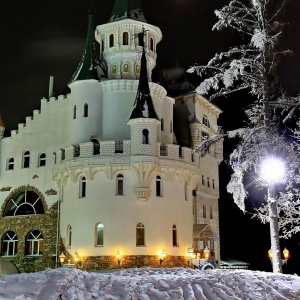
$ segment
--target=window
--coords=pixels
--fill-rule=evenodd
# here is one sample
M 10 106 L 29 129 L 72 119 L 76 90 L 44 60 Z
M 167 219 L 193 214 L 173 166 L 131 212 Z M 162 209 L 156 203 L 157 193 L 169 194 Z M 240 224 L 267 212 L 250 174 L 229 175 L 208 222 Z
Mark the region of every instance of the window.
M 88 117 L 88 105 L 86 102 L 84 105 L 84 117 Z
M 140 65 L 136 65 L 136 73 L 140 73 Z
M 25 168 L 29 168 L 30 164 L 30 153 L 29 151 L 25 151 L 23 155 L 23 162 L 22 167 Z
M 215 189 L 215 182 L 213 178 L 212 181 L 212 188 Z
M 210 187 L 210 180 L 208 176 L 207 179 L 207 186 Z
M 102 53 L 105 49 L 105 44 L 104 39 L 102 39 L 101 47 L 101 51 Z
M 139 46 L 143 46 L 144 44 L 144 34 L 138 34 L 138 44 Z
M 125 72 L 129 72 L 129 65 L 127 63 L 123 65 L 123 71 Z
M 65 149 L 61 149 L 61 160 L 65 160 Z
M 113 47 L 114 45 L 114 36 L 112 33 L 109 37 L 109 47 Z
M 80 179 L 79 194 L 79 198 L 83 198 L 86 197 L 86 177 L 81 177 Z
M 154 51 L 154 43 L 153 38 L 150 38 L 150 50 L 153 51 Z
M 205 182 L 204 175 L 202 175 L 202 185 L 205 185 Z
M 18 239 L 16 234 L 12 231 L 7 231 L 9 232 L 6 232 L 2 239 L 2 256 L 15 256 L 17 253 Z
M 207 132 L 203 131 L 201 131 L 201 133 L 202 141 L 203 141 L 209 137 L 209 134 Z
M 104 246 L 104 225 L 102 223 L 98 223 L 96 227 L 96 246 Z
M 7 162 L 7 170 L 13 170 L 14 168 L 14 158 L 9 158 Z
M 177 229 L 176 225 L 173 225 L 172 230 L 172 237 L 173 247 L 177 247 L 179 246 L 177 240 Z
M 3 216 L 5 217 L 8 216 L 27 215 L 44 214 L 44 210 L 42 201 L 39 196 L 35 192 L 28 190 L 24 190 L 13 195 L 8 202 L 4 210 Z
M 99 144 L 98 140 L 94 139 L 90 140 L 93 142 L 93 155 L 99 155 L 100 153 L 100 142 Z
M 145 128 L 142 132 L 143 137 L 142 142 L 144 144 L 149 144 L 149 131 L 146 129 Z
M 72 242 L 72 228 L 69 224 L 67 227 L 67 240 L 66 242 L 67 248 L 71 248 Z
M 142 223 L 138 223 L 136 227 L 136 246 L 145 246 L 145 228 L 143 224 Z
M 162 180 L 160 176 L 157 176 L 156 179 L 156 196 L 162 196 Z
M 117 67 L 118 66 L 114 65 L 112 67 L 112 72 L 113 74 L 117 73 Z
M 41 153 L 39 156 L 38 166 L 41 167 L 41 166 L 45 166 L 46 164 L 46 154 L 45 153 Z
M 210 210 L 210 219 L 213 219 L 213 210 L 211 205 Z
M 203 115 L 202 121 L 204 125 L 210 128 L 210 123 L 207 116 L 205 115 Z
M 173 125 L 171 120 L 170 122 L 170 133 L 174 132 L 173 131 Z
M 76 104 L 73 109 L 73 119 L 76 119 Z
M 36 256 L 44 254 L 43 253 L 43 236 L 41 232 L 37 230 L 33 230 L 27 235 L 26 240 L 26 247 L 25 249 L 26 255 Z
M 161 118 L 161 131 L 164 131 L 164 120 L 165 119 Z
M 188 183 L 186 182 L 184 187 L 185 201 L 189 200 L 188 199 Z
M 124 176 L 122 174 L 118 174 L 120 175 L 117 175 L 117 189 L 116 194 L 119 195 L 123 195 L 123 186 Z
M 207 206 L 203 205 L 203 218 L 206 218 L 206 207 Z
M 128 45 L 129 39 L 129 37 L 128 32 L 123 32 L 123 45 Z

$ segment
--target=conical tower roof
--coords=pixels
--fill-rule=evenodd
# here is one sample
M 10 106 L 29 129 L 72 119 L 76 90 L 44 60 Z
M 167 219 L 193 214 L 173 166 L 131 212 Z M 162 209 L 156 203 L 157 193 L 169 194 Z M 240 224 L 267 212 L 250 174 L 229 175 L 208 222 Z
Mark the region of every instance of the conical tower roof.
M 134 105 L 134 107 L 131 114 L 130 119 L 143 118 L 151 118 L 159 120 L 155 111 L 155 110 L 150 92 L 147 74 L 147 64 L 144 46 L 143 44 L 143 50 L 141 60 L 141 68 L 138 88 L 136 97 Z M 145 30 L 143 29 L 139 34 L 139 35 L 143 35 L 145 34 Z
M 146 21 L 142 8 L 140 1 L 141 0 L 115 0 L 115 2 L 111 16 L 109 22 L 112 22 L 124 19 L 131 19 L 139 21 L 147 23 L 146 22 Z
M 91 8 L 89 12 L 88 27 L 87 36 L 85 48 L 80 62 L 78 66 L 69 83 L 70 84 L 75 81 L 79 80 L 83 80 L 94 79 L 98 80 L 99 78 L 97 71 L 97 65 L 99 65 L 98 57 L 96 49 L 96 44 L 94 36 L 95 27 L 94 24 L 94 16 L 93 11 Z

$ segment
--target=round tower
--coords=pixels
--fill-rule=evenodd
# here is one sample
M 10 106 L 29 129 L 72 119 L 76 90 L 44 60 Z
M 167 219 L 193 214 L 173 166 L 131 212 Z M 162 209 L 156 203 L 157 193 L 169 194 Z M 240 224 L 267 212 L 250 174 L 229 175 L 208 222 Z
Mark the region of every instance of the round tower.
M 108 23 L 97 26 L 95 36 L 100 45 L 100 59 L 106 62 L 107 73 L 108 79 L 138 79 L 140 76 L 141 68 L 140 61 L 142 50 L 142 45 L 145 44 L 145 49 L 147 57 L 147 77 L 151 81 L 151 73 L 156 64 L 156 60 L 157 56 L 156 51 L 157 44 L 162 40 L 162 33 L 158 27 L 148 24 L 146 21 L 139 1 L 133 0 L 116 0 L 111 17 Z M 138 35 L 144 27 L 145 35 Z

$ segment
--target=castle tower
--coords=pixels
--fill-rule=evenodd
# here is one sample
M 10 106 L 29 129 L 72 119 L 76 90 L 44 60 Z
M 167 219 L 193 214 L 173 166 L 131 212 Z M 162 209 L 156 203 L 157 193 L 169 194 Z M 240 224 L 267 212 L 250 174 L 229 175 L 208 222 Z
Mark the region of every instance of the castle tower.
M 139 81 L 138 89 L 133 109 L 130 118 L 127 123 L 131 128 L 131 155 L 144 154 L 153 156 L 157 156 L 157 127 L 160 122 L 156 113 L 154 105 L 151 96 L 147 76 L 147 63 L 146 58 L 145 49 L 144 45 L 142 45 L 141 70 Z M 141 29 L 143 30 L 139 33 L 140 37 L 145 35 L 145 29 Z
M 95 28 L 94 23 L 94 15 L 92 9 L 90 9 L 89 13 L 87 37 L 84 52 L 81 60 L 68 85 L 71 90 L 71 100 L 68 117 L 70 119 L 69 136 L 69 143 L 76 144 L 88 141 L 93 136 L 101 136 L 101 132 L 102 128 L 101 123 L 101 119 L 99 116 L 102 112 L 102 103 L 100 94 L 101 92 L 99 85 L 99 77 L 104 74 L 99 66 L 98 55 L 96 49 L 96 42 L 94 38 L 94 32 Z
M 106 62 L 108 79 L 138 79 L 140 75 L 141 69 L 140 60 L 142 48 L 142 44 L 145 43 L 145 49 L 147 57 L 147 77 L 151 81 L 151 73 L 156 64 L 156 47 L 162 38 L 162 33 L 158 27 L 148 24 L 145 19 L 139 0 L 116 0 L 114 6 L 113 11 L 110 19 L 108 23 L 98 26 L 96 32 L 96 39 L 100 45 L 100 58 Z M 145 36 L 138 35 L 144 27 L 145 31 Z
M 5 128 L 3 120 L 0 114 L 0 141 L 3 139 L 4 135 Z

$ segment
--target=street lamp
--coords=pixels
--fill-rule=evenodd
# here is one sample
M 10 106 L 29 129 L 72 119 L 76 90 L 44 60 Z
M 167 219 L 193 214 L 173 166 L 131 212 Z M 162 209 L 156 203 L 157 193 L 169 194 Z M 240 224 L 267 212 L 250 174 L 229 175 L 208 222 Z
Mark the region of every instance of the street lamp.
M 63 265 L 66 257 L 65 256 L 63 252 L 62 252 L 60 256 L 59 255 L 59 259 L 62 266 Z
M 208 247 L 206 246 L 203 251 L 204 255 L 204 257 L 208 260 L 210 256 L 210 251 Z
M 282 263 L 280 253 L 279 236 L 278 219 L 277 206 L 275 196 L 275 184 L 283 181 L 285 173 L 284 163 L 280 160 L 274 157 L 271 157 L 266 159 L 262 162 L 260 171 L 261 177 L 267 184 L 268 190 L 268 195 L 267 199 L 268 205 L 268 211 L 270 223 L 270 233 L 272 256 L 272 261 L 273 273 L 282 273 Z
M 282 266 L 283 264 L 287 264 L 287 260 L 289 259 L 289 249 L 288 251 L 286 247 L 283 251 L 283 255 L 284 259 L 281 259 Z M 273 252 L 271 248 L 269 251 L 268 249 L 268 255 L 272 263 L 273 256 Z

